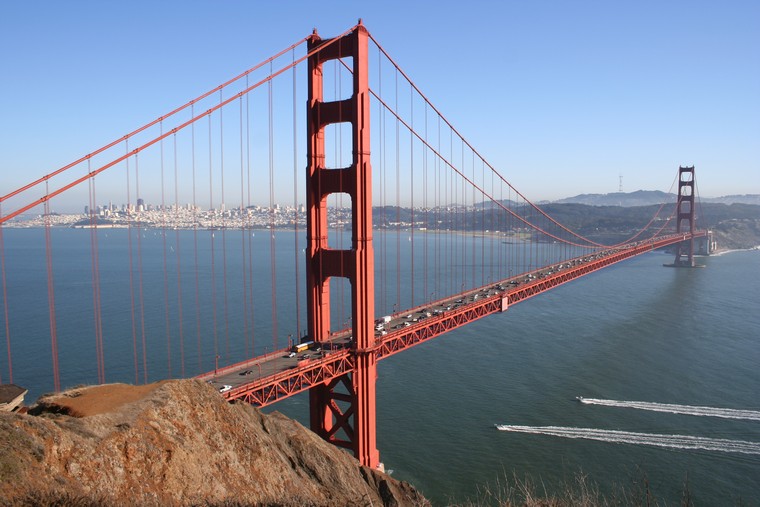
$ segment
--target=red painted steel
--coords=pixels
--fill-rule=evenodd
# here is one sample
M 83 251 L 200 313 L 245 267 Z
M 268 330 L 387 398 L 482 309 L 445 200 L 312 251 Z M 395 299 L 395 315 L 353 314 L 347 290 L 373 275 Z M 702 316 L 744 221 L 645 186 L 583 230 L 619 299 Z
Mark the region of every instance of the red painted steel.
M 0 215 L 0 225 L 20 215 L 81 184 L 94 178 L 101 173 L 113 167 L 171 136 L 229 104 L 239 99 L 258 87 L 270 82 L 276 77 L 293 68 L 312 55 L 309 51 L 306 56 L 296 59 L 278 70 L 271 72 L 268 76 L 238 92 L 201 113 L 194 115 L 188 120 L 120 156 L 96 169 L 89 171 L 84 175 L 54 190 L 46 189 L 43 196 L 35 199 L 12 211 Z M 220 91 L 230 84 L 246 76 L 301 44 L 303 40 L 280 52 L 238 76 L 220 85 L 187 103 L 120 138 L 69 164 L 20 188 L 0 197 L 0 204 L 9 199 L 38 185 L 47 182 L 52 178 L 69 170 L 99 154 L 123 142 L 127 141 L 133 136 L 161 122 L 216 92 Z M 330 41 L 326 41 L 324 45 L 329 47 Z
M 242 374 L 247 380 L 221 394 L 228 400 L 238 399 L 262 407 L 309 389 L 311 428 L 328 441 L 353 451 L 363 465 L 377 468 L 379 461 L 376 439 L 376 386 L 378 361 L 491 314 L 506 311 L 509 307 L 553 288 L 629 258 L 667 245 L 676 245 L 675 266 L 693 266 L 694 238 L 707 235 L 705 231 L 695 231 L 694 167 L 679 167 L 679 191 L 676 234 L 616 247 L 542 268 L 536 271 L 427 304 L 427 308 L 438 307 L 434 315 L 423 307 L 413 309 L 425 317 L 402 322 L 401 313 L 393 316 L 397 325 L 386 336 L 374 336 L 374 266 L 370 148 L 370 94 L 368 72 L 368 33 L 361 23 L 338 37 L 323 40 L 315 33 L 307 39 L 308 54 L 275 72 L 184 122 L 152 139 L 79 178 L 53 191 L 46 188 L 43 196 L 6 215 L 0 215 L 0 224 L 42 203 L 45 207 L 49 307 L 55 389 L 59 389 L 58 354 L 50 240 L 49 203 L 50 199 L 147 149 L 238 99 L 306 59 L 308 66 L 307 220 L 307 338 L 324 347 L 317 357 L 284 363 L 281 350 L 199 376 L 204 380 L 218 381 L 221 376 Z M 352 198 L 352 234 L 350 250 L 331 249 L 328 244 L 327 197 L 340 192 Z M 325 157 L 325 126 L 341 123 L 351 124 L 353 158 L 349 168 L 327 168 Z M 330 278 L 342 277 L 351 281 L 352 329 L 337 334 L 330 331 Z M 344 100 L 324 102 L 323 63 L 339 59 L 344 66 L 350 58 L 353 83 L 352 97 Z M 561 240 L 503 206 L 453 164 L 398 115 L 396 120 L 410 130 L 413 136 L 473 188 L 507 212 L 548 237 Z M 195 104 L 198 98 L 69 165 L 0 198 L 0 203 L 25 191 L 118 144 L 146 129 Z M 95 309 L 99 312 L 99 275 L 95 242 L 93 267 Z M 206 97 L 256 69 L 263 63 L 200 97 Z M 536 211 L 566 231 L 573 233 L 525 199 Z M 145 334 L 143 329 L 143 371 L 146 381 Z M 164 237 L 164 291 L 166 295 L 166 245 Z M 258 367 L 258 377 L 247 377 L 249 367 Z M 142 308 L 142 264 L 140 260 L 140 303 Z M 12 377 L 10 342 L 8 338 L 9 373 Z M 102 363 L 102 343 L 98 341 L 98 359 Z M 346 347 L 341 345 L 350 331 L 352 338 Z M 98 368 L 101 383 L 105 374 L 101 363 Z M 132 275 L 132 250 L 130 246 L 130 280 Z M 292 47 L 265 61 L 272 61 Z M 501 178 L 518 196 L 522 195 Z M 6 336 L 8 329 L 6 304 Z
M 350 352 L 355 368 L 345 378 L 321 380 L 310 392 L 310 423 L 312 430 L 327 440 L 352 449 L 361 463 L 374 468 L 379 465 L 375 426 L 376 417 L 375 392 L 377 356 L 374 346 L 374 256 L 372 242 L 372 218 L 369 116 L 368 33 L 360 23 L 350 34 L 324 41 L 315 32 L 309 39 L 308 75 L 309 79 L 307 197 L 307 330 L 309 339 L 321 344 L 328 340 L 330 321 L 330 277 L 345 277 L 351 281 L 352 327 L 353 344 Z M 327 223 L 327 197 L 333 193 L 348 193 L 352 202 L 352 250 L 329 249 Z M 323 101 L 323 65 L 327 60 L 351 58 L 353 62 L 353 95 L 348 99 L 330 102 Z M 353 160 L 348 168 L 326 168 L 324 127 L 337 123 L 351 123 Z M 338 400 L 349 406 L 340 408 Z M 337 434 L 342 429 L 345 440 Z
M 683 222 L 686 221 L 688 226 L 688 232 L 693 235 L 695 229 L 694 184 L 694 166 L 686 167 L 679 166 L 679 184 L 677 208 L 677 213 L 676 232 L 679 233 L 687 232 L 681 229 Z M 687 244 L 681 243 L 676 244 L 676 248 L 675 259 L 673 265 L 675 267 L 694 267 L 694 242 L 692 237 Z
M 693 236 L 686 233 L 669 235 L 655 240 L 640 241 L 617 249 L 612 249 L 558 263 L 533 272 L 431 303 L 426 306 L 431 307 L 485 292 L 489 294 L 475 301 L 390 332 L 385 336 L 375 339 L 372 347 L 378 361 L 486 316 L 505 311 L 509 306 L 522 302 L 558 286 L 630 258 L 660 248 L 688 240 Z M 352 350 L 343 349 L 326 353 L 324 357 L 311 359 L 290 370 L 285 370 L 237 387 L 223 394 L 227 399 L 241 399 L 258 406 L 265 406 L 316 386 L 337 386 L 335 380 L 344 376 L 356 368 L 356 356 Z M 694 238 L 706 236 L 707 231 L 699 231 L 693 234 Z M 333 398 L 326 407 L 333 416 Z M 231 367 L 227 370 L 245 369 L 248 363 L 242 364 L 236 368 Z M 273 357 L 283 355 L 285 350 L 270 354 Z M 413 311 L 408 309 L 397 316 Z M 330 427 L 330 434 L 334 434 L 334 427 Z M 209 373 L 202 378 L 212 378 Z M 338 446 L 343 443 L 333 440 Z M 500 284 L 504 290 L 497 289 Z
M 337 378 L 344 377 L 355 368 L 354 358 L 347 349 L 327 355 L 322 359 L 308 360 L 294 369 L 287 370 L 268 376 L 260 378 L 248 384 L 242 385 L 223 394 L 228 400 L 239 399 L 260 407 L 266 406 L 319 385 L 328 385 Z

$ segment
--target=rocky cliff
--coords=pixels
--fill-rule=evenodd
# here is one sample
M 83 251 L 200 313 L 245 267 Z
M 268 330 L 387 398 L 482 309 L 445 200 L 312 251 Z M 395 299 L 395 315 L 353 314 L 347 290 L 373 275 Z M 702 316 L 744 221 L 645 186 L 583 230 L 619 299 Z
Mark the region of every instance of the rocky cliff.
M 425 499 L 407 483 L 396 481 L 383 473 L 360 466 L 353 457 L 325 442 L 293 420 L 278 413 L 267 415 L 245 404 L 228 404 L 209 386 L 199 381 L 185 380 L 138 386 L 118 384 L 79 388 L 41 398 L 28 414 L 0 413 L 0 505 L 30 505 L 60 502 L 56 505 L 370 505 L 428 505 Z

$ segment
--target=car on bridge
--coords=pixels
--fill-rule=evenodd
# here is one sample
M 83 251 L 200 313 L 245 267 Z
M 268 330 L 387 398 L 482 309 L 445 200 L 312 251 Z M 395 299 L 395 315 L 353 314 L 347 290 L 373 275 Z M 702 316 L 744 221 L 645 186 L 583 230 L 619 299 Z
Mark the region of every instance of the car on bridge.
M 223 385 L 223 386 L 219 388 L 219 392 L 222 393 L 226 392 L 232 389 L 232 386 L 230 385 Z

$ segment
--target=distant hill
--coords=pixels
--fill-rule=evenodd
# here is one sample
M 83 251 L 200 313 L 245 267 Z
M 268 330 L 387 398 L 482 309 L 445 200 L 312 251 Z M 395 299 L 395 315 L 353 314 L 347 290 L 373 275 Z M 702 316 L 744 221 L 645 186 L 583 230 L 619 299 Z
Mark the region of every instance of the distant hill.
M 727 205 L 736 204 L 749 204 L 760 205 L 760 195 L 756 194 L 746 194 L 742 195 L 733 195 L 725 196 L 714 198 L 699 198 L 703 202 L 716 203 L 729 204 Z
M 582 204 L 594 206 L 614 206 L 629 207 L 655 205 L 665 202 L 675 202 L 677 198 L 676 194 L 659 191 L 652 191 L 638 190 L 630 193 L 619 192 L 604 194 L 583 194 L 554 201 L 555 204 Z M 701 203 L 720 203 L 729 205 L 734 203 L 760 205 L 760 194 L 745 194 L 724 196 L 715 198 L 699 197 Z
M 605 206 L 567 203 L 563 204 L 552 203 L 541 206 L 543 210 L 558 221 L 585 236 L 601 243 L 610 244 L 627 239 L 644 225 L 658 212 L 659 204 L 644 206 Z M 760 205 L 738 203 L 730 204 L 702 202 L 696 207 L 697 226 L 713 230 L 719 249 L 741 249 L 752 248 L 760 245 Z M 669 216 L 673 211 L 675 205 L 671 203 L 667 208 L 663 216 Z
M 582 204 L 594 206 L 620 206 L 624 207 L 645 206 L 676 201 L 676 194 L 670 194 L 660 191 L 650 191 L 638 190 L 638 191 L 627 193 L 620 192 L 605 194 L 583 194 L 554 201 L 555 204 Z

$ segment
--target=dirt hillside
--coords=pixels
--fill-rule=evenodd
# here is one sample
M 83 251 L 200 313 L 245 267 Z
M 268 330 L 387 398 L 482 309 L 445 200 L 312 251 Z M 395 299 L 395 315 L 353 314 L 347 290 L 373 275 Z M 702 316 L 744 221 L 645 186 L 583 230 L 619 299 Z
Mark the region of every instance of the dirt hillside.
M 382 473 L 360 466 L 353 457 L 325 442 L 299 424 L 278 413 L 266 415 L 246 404 L 227 404 L 208 384 L 186 379 L 135 387 L 121 384 L 79 388 L 40 399 L 28 414 L 0 413 L 0 505 L 34 505 L 62 501 L 59 505 L 316 505 L 427 505 L 427 501 L 407 483 L 399 482 Z

